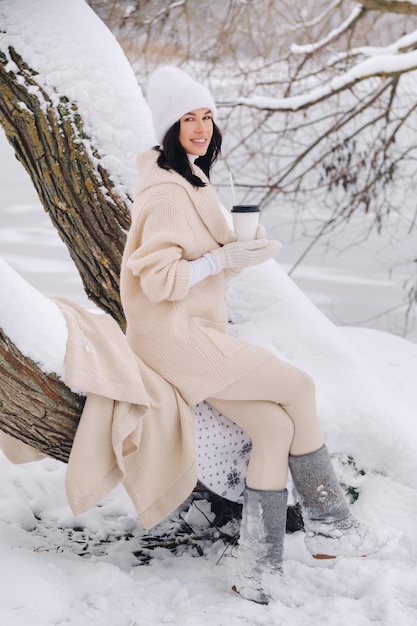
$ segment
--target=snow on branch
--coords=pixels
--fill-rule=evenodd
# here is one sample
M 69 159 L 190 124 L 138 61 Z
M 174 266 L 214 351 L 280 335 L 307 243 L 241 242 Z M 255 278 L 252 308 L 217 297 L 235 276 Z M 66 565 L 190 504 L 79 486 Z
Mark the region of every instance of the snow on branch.
M 350 15 L 338 28 L 334 29 L 323 38 L 317 42 L 309 44 L 303 45 L 291 44 L 291 51 L 295 54 L 310 54 L 322 48 L 338 38 L 363 16 L 365 11 L 364 7 L 360 5 L 356 5 Z
M 370 58 L 356 65 L 343 74 L 316 88 L 307 93 L 285 98 L 278 98 L 259 96 L 237 98 L 234 102 L 220 103 L 224 106 L 242 105 L 265 110 L 278 111 L 294 111 L 307 108 L 353 86 L 357 83 L 368 79 L 377 77 L 386 78 L 412 71 L 417 69 L 417 50 L 400 55 L 381 55 Z
M 328 66 L 332 66 L 339 62 L 349 58 L 361 56 L 368 57 L 378 56 L 402 53 L 414 50 L 417 46 L 417 30 L 416 30 L 401 37 L 395 42 L 387 46 L 380 47 L 374 46 L 364 46 L 352 49 L 348 51 L 333 56 L 328 62 Z
M 119 272 L 126 231 L 130 223 L 130 192 L 135 188 L 137 176 L 136 154 L 154 144 L 151 115 L 132 69 L 115 38 L 83 0 L 30 0 L 0 0 L 0 121 L 20 160 L 30 174 L 43 205 L 68 248 L 82 278 L 85 290 L 91 300 L 124 324 L 119 295 Z
M 36 362 L 45 373 L 55 373 L 62 378 L 64 374 L 64 362 L 67 338 L 67 329 L 65 320 L 60 310 L 56 304 L 28 283 L 0 257 L 0 283 L 2 287 L 2 297 L 0 305 L 0 327 L 23 354 Z
M 134 191 L 137 180 L 136 153 L 153 145 L 154 139 L 151 115 L 131 66 L 114 36 L 88 5 L 82 0 L 0 0 L 0 49 L 6 56 L 11 48 L 16 50 L 28 66 L 36 72 L 36 82 L 51 99 L 64 97 L 75 103 L 82 118 L 86 133 L 101 157 L 100 162 L 110 174 L 121 193 Z

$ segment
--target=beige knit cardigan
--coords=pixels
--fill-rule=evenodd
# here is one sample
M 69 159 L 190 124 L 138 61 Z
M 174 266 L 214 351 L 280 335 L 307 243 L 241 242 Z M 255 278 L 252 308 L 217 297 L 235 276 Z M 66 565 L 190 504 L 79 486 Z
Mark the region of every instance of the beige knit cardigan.
M 228 320 L 225 296 L 225 271 L 207 278 L 191 288 L 188 261 L 196 259 L 219 246 L 234 240 L 211 185 L 202 171 L 194 165 L 195 173 L 208 184 L 203 188 L 195 188 L 176 172 L 161 169 L 156 162 L 159 152 L 152 150 L 138 156 L 139 184 L 134 203 L 131 228 L 128 234 L 121 270 L 121 298 L 127 322 L 127 340 L 142 361 L 174 386 L 191 406 L 248 374 L 272 356 L 267 350 L 251 345 L 228 334 Z

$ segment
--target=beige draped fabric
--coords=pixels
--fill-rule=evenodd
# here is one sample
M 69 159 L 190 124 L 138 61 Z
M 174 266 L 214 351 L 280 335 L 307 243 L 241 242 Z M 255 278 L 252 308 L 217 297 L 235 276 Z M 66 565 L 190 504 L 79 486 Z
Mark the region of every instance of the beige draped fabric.
M 74 390 L 81 390 L 88 395 L 71 451 L 66 478 L 66 490 L 68 501 L 74 513 L 79 514 L 89 509 L 121 482 L 125 487 L 145 528 L 153 527 L 185 500 L 194 488 L 197 481 L 194 433 L 194 413 L 174 387 L 141 362 L 132 350 L 119 326 L 109 315 L 89 312 L 66 300 L 57 300 L 68 325 L 65 383 Z M 0 444 L 7 457 L 14 462 L 27 462 L 43 457 L 38 451 L 2 433 Z

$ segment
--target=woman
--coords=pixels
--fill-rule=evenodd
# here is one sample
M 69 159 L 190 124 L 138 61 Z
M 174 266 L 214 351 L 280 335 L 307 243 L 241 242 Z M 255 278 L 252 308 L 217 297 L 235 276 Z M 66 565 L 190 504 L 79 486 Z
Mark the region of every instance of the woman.
M 216 124 L 216 106 L 209 91 L 176 67 L 164 67 L 155 72 L 149 83 L 148 97 L 159 147 L 140 155 L 138 161 L 140 180 L 135 200 L 132 223 L 126 244 L 121 273 L 121 296 L 127 322 L 127 337 L 134 350 L 145 363 L 173 385 L 190 406 L 204 400 L 248 432 L 253 446 L 247 474 L 238 555 L 234 561 L 233 586 L 243 597 L 265 604 L 274 594 L 282 566 L 287 500 L 286 482 L 289 466 L 304 510 L 307 549 L 315 556 L 363 555 L 375 552 L 383 541 L 375 532 L 352 517 L 336 478 L 320 430 L 316 409 L 314 383 L 306 373 L 278 359 L 269 352 L 228 335 L 225 296 L 225 279 L 249 266 L 264 262 L 276 254 L 281 244 L 262 238 L 245 243 L 238 242 L 228 227 L 209 181 L 210 169 L 220 152 L 221 134 Z

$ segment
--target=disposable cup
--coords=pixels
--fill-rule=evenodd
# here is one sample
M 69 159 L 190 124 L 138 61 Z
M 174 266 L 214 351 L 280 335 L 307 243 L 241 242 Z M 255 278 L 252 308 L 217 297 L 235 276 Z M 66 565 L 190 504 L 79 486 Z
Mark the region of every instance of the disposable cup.
M 256 205 L 234 205 L 231 211 L 233 220 L 234 230 L 238 241 L 248 241 L 256 239 L 256 234 L 259 223 L 260 215 L 260 208 Z

